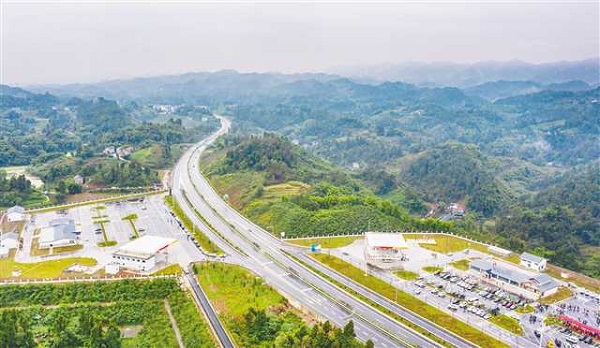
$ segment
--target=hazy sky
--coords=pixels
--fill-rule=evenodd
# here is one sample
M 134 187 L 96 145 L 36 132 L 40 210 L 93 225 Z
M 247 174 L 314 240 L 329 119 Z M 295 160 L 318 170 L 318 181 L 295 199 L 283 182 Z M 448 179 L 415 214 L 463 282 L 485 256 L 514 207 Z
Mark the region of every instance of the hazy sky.
M 599 56 L 599 6 L 597 1 L 585 3 L 529 3 L 509 2 L 479 3 L 441 2 L 392 4 L 388 3 L 268 4 L 230 3 L 226 4 L 158 3 L 125 2 L 76 4 L 22 3 L 0 0 L 2 4 L 1 79 L 3 83 L 16 84 L 86 82 L 129 77 L 226 69 L 246 71 L 315 71 L 338 66 L 416 61 L 451 61 L 464 62 L 519 59 L 532 62 L 585 59 Z

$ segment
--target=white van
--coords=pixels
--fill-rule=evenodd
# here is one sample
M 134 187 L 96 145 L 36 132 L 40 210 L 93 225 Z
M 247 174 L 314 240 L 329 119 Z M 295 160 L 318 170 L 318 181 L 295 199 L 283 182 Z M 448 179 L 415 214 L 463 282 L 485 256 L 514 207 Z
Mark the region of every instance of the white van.
M 572 335 L 566 337 L 566 341 L 570 342 L 571 343 L 575 344 L 579 342 L 579 339 L 576 337 Z

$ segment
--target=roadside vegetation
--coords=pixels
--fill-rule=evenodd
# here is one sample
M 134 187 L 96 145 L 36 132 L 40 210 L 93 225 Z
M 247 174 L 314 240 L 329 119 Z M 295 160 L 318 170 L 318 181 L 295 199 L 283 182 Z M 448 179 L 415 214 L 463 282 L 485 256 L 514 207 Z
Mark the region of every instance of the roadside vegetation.
M 503 314 L 500 314 L 489 319 L 490 322 L 514 334 L 519 335 L 523 335 L 524 331 L 518 320 Z
M 179 264 L 173 264 L 164 268 L 153 273 L 152 274 L 153 276 L 160 275 L 178 275 L 182 273 L 182 270 Z
M 302 239 L 296 239 L 286 240 L 286 242 L 296 245 L 302 246 L 309 247 L 314 244 L 320 244 L 322 248 L 338 248 L 346 246 L 352 244 L 354 241 L 365 238 L 361 236 L 341 236 L 339 237 L 310 238 Z
M 202 248 L 204 250 L 209 253 L 218 254 L 223 254 L 223 251 L 205 235 L 201 231 L 198 227 L 195 226 L 191 220 L 182 210 L 178 203 L 173 196 L 165 196 L 165 202 L 178 219 L 178 220 L 182 222 L 186 229 L 191 233 L 192 233 Z
M 506 345 L 492 337 L 428 304 L 401 290 L 398 290 L 388 283 L 374 276 L 364 274 L 364 270 L 359 269 L 348 263 L 336 257 L 323 254 L 313 254 L 312 257 L 338 272 L 350 278 L 368 288 L 377 292 L 400 305 L 437 324 L 478 345 L 488 347 L 506 347 Z
M 400 271 L 395 271 L 394 274 L 395 275 L 400 278 L 406 280 L 415 280 L 419 275 L 416 273 L 406 270 L 398 270 Z
M 355 338 L 354 327 L 352 321 L 342 329 L 335 327 L 328 322 L 322 323 L 317 323 L 292 307 L 285 298 L 270 287 L 261 279 L 241 267 L 220 263 L 200 263 L 195 265 L 194 270 L 200 283 L 235 341 L 240 347 L 296 347 L 300 346 L 315 347 L 327 347 L 334 346 L 355 348 L 366 347 Z

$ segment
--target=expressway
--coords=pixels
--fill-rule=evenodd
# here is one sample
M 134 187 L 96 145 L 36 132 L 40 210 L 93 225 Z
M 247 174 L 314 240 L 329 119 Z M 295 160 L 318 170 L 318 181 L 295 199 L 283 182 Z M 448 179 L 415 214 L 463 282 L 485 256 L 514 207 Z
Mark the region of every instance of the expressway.
M 208 138 L 189 149 L 182 157 L 174 169 L 172 192 L 184 211 L 206 234 L 235 260 L 254 272 L 296 304 L 339 326 L 344 326 L 349 319 L 354 320 L 356 335 L 363 340 L 371 339 L 378 347 L 412 346 L 427 347 L 435 347 L 439 345 L 347 293 L 292 259 L 282 251 L 283 243 L 245 218 L 223 200 L 200 174 L 197 166 L 201 152 L 219 136 L 229 131 L 230 123 L 227 119 L 220 117 L 222 125 L 220 130 Z M 415 323 L 451 344 L 460 347 L 471 347 L 477 346 L 424 319 Z M 209 228 L 197 215 L 202 216 L 214 229 Z M 386 307 L 394 312 L 397 308 L 385 303 Z M 406 317 L 411 321 L 415 320 L 415 315 Z M 357 284 L 350 284 L 353 289 Z

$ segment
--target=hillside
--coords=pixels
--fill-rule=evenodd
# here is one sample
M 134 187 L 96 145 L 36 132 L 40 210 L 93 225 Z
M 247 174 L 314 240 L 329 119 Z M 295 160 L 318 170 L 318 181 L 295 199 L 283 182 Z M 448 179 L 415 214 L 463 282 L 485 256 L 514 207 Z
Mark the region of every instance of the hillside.
M 148 187 L 161 181 L 158 170 L 166 168 L 175 162 L 181 152 L 181 144 L 196 141 L 218 128 L 218 120 L 212 116 L 207 108 L 185 105 L 170 108 L 168 112 L 150 105 L 141 105 L 134 103 L 120 103 L 100 97 L 85 100 L 71 97 L 62 99 L 50 94 L 38 94 L 19 88 L 0 85 L 0 181 L 5 182 L 0 189 L 0 207 L 22 204 L 28 206 L 61 202 L 69 195 L 106 188 Z M 3 167 L 22 166 L 21 170 L 39 177 L 43 183 L 43 188 L 34 191 L 28 183 L 26 188 L 19 189 L 10 183 L 10 178 L 4 178 Z M 41 190 L 50 193 L 42 195 Z
M 548 257 L 555 263 L 573 270 L 580 271 L 595 277 L 600 277 L 600 258 L 598 253 L 588 251 L 600 247 L 600 182 L 598 161 L 582 168 L 578 168 L 552 180 L 548 185 L 521 206 L 514 205 L 509 209 L 510 218 L 506 217 L 499 219 L 498 232 L 510 240 L 514 247 L 518 249 L 537 249 L 539 253 Z
M 300 236 L 320 234 L 359 232 L 369 230 L 387 230 L 414 227 L 418 224 L 422 227 L 450 228 L 452 224 L 431 220 L 422 221 L 410 219 L 407 211 L 410 200 L 397 203 L 376 196 L 365 184 L 325 162 L 310 155 L 299 147 L 276 135 L 268 133 L 262 136 L 239 137 L 231 136 L 225 138 L 201 157 L 201 168 L 218 191 L 229 199 L 230 203 L 260 225 L 275 234 L 285 232 L 287 236 Z
M 422 154 L 405 168 L 400 174 L 401 178 L 424 194 L 429 201 L 443 200 L 460 201 L 465 201 L 470 209 L 481 212 L 486 216 L 492 216 L 496 214 L 511 201 L 512 197 L 509 190 L 498 180 L 494 176 L 487 161 L 478 149 L 474 145 L 450 144 L 446 146 L 432 149 Z

